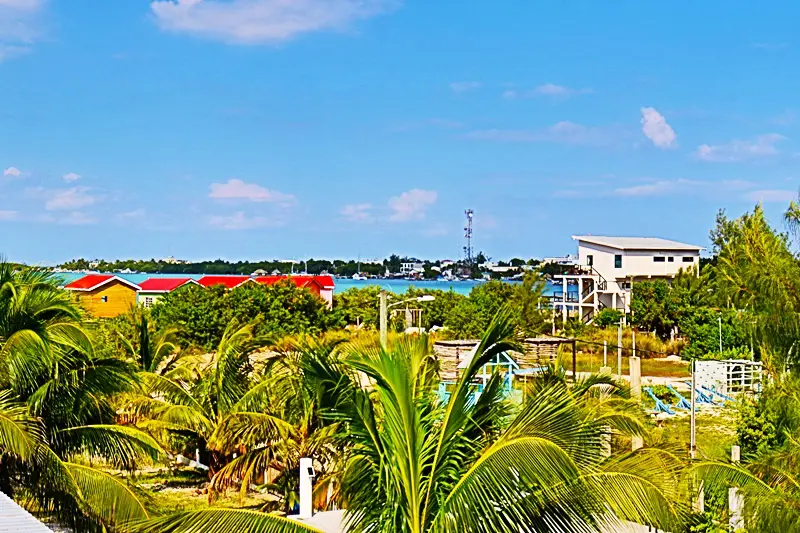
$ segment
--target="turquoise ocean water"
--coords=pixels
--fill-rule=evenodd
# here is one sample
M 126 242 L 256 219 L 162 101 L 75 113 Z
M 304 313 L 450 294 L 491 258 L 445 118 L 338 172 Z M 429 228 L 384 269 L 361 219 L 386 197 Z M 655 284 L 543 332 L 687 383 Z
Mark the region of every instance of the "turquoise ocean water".
M 336 287 L 335 292 L 339 293 L 351 288 L 362 288 L 376 285 L 397 294 L 404 293 L 411 286 L 422 289 L 452 290 L 457 293 L 467 295 L 476 286 L 484 282 L 471 280 L 447 281 L 428 281 L 422 280 L 414 281 L 399 279 L 382 279 L 354 280 L 347 278 L 335 278 Z M 175 274 L 115 274 L 120 277 L 137 284 L 151 277 L 184 277 L 199 278 L 203 275 Z M 61 273 L 57 274 L 67 283 L 85 275 L 85 273 Z M 560 293 L 560 287 L 556 288 L 553 284 L 549 282 L 545 294 Z

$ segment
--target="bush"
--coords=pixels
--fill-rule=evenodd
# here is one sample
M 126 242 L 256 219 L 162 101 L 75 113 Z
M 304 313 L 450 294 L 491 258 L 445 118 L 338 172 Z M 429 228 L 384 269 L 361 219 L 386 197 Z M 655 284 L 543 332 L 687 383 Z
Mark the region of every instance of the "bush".
M 604 328 L 618 325 L 624 314 L 619 309 L 604 308 L 598 312 L 593 321 L 593 323 L 599 327 Z

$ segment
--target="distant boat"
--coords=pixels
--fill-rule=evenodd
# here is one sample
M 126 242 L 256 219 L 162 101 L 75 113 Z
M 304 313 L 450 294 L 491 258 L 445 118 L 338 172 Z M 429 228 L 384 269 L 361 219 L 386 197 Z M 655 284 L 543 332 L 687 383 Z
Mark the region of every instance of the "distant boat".
M 360 273 L 354 273 L 352 277 L 353 280 L 360 281 L 368 280 L 368 277 L 363 275 Z

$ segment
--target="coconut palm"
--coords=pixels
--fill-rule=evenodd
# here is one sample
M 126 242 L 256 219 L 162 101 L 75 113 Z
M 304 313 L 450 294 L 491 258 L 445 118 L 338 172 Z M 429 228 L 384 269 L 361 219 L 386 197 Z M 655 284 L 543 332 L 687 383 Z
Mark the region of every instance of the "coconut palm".
M 800 195 L 797 201 L 791 201 L 787 209 L 784 214 L 784 220 L 789 228 L 796 236 L 800 236 Z
M 601 379 L 570 389 L 559 376 L 549 377 L 533 388 L 522 406 L 514 410 L 503 398 L 502 376 L 494 374 L 476 400 L 474 380 L 485 363 L 516 347 L 509 315 L 501 314 L 488 330 L 445 403 L 437 395 L 436 361 L 429 354 L 427 339 L 401 341 L 387 349 L 364 347 L 345 357 L 342 369 L 337 362 L 319 370 L 335 388 L 336 405 L 328 413 L 341 424 L 341 438 L 348 448 L 341 492 L 351 532 L 444 532 L 596 531 L 623 518 L 664 528 L 675 526 L 681 511 L 676 507 L 678 479 L 675 457 L 650 448 L 608 459 L 605 444 L 611 426 L 620 429 L 636 426 L 628 412 L 614 407 L 607 388 L 615 385 Z M 269 515 L 217 509 L 210 511 L 185 512 L 150 523 L 151 531 L 290 531 L 290 526 Z
M 189 362 L 171 376 L 150 372 L 141 374 L 144 382 L 144 393 L 131 400 L 129 408 L 138 418 L 138 424 L 166 442 L 172 434 L 179 433 L 192 436 L 199 447 L 206 452 L 211 475 L 232 459 L 234 453 L 240 453 L 239 442 L 244 435 L 257 439 L 268 440 L 273 438 L 284 425 L 280 419 L 260 411 L 250 409 L 263 390 L 253 382 L 253 366 L 249 356 L 265 342 L 254 335 L 255 321 L 241 326 L 233 320 L 227 327 L 217 348 L 208 360 L 198 359 Z
M 153 334 L 147 310 L 143 308 L 133 308 L 127 317 L 133 327 L 136 338 L 135 342 L 120 333 L 120 339 L 127 354 L 138 364 L 142 371 L 152 373 L 165 374 L 174 368 L 179 358 L 180 353 L 176 337 L 178 331 L 177 328 L 170 328 Z
M 141 501 L 129 488 L 114 477 L 76 462 L 88 455 L 130 468 L 144 456 L 155 457 L 159 451 L 158 445 L 147 435 L 134 429 L 115 426 L 110 397 L 134 385 L 134 373 L 123 361 L 98 359 L 94 355 L 90 336 L 84 327 L 82 313 L 67 293 L 58 289 L 57 280 L 46 272 L 35 269 L 18 269 L 0 261 L 0 489 L 34 505 L 36 510 L 83 531 L 106 528 L 148 516 Z
M 286 347 L 266 365 L 258 382 L 248 394 L 248 409 L 272 414 L 283 421 L 280 438 L 264 440 L 259 433 L 225 431 L 220 438 L 235 441 L 243 453 L 215 474 L 211 484 L 211 491 L 220 492 L 237 484 L 244 495 L 252 480 L 268 470 L 274 473 L 271 479 L 265 481 L 267 489 L 278 497 L 274 504 L 263 509 L 281 508 L 286 514 L 298 501 L 299 466 L 301 457 L 313 457 L 315 461 L 316 481 L 316 508 L 325 508 L 336 500 L 339 477 L 339 460 L 342 451 L 336 444 L 338 424 L 325 419 L 325 409 L 335 404 L 333 396 L 336 388 L 321 371 L 337 361 L 341 340 L 322 340 L 302 339 L 288 342 Z

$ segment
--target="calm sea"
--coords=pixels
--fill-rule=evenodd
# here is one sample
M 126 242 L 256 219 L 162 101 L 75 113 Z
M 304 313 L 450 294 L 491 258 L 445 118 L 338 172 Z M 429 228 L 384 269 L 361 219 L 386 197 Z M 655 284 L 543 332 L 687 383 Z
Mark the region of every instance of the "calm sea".
M 457 281 L 413 281 L 398 279 L 384 279 L 354 280 L 347 278 L 335 278 L 336 287 L 335 292 L 341 292 L 351 288 L 362 288 L 376 285 L 397 294 L 404 293 L 411 286 L 421 289 L 452 290 L 457 293 L 467 295 L 476 286 L 484 282 L 471 280 Z M 120 277 L 137 284 L 149 278 L 156 277 L 189 277 L 197 279 L 203 276 L 199 274 L 193 275 L 185 274 L 115 274 Z M 66 284 L 84 275 L 84 273 L 58 273 Z M 546 294 L 560 293 L 560 288 L 548 282 Z

